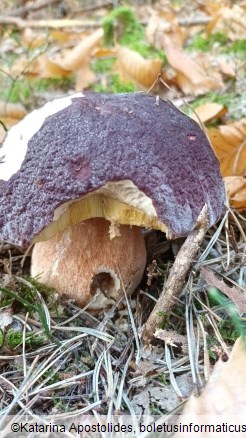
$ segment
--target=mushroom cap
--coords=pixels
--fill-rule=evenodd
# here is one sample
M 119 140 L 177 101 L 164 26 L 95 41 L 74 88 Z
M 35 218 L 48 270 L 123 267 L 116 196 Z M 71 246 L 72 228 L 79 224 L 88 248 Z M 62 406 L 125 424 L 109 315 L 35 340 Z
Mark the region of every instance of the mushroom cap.
M 224 213 L 225 192 L 218 161 L 205 135 L 196 122 L 181 112 L 168 101 L 156 101 L 156 98 L 142 93 L 120 94 L 99 94 L 89 92 L 55 100 L 34 111 L 9 131 L 0 153 L 5 156 L 5 162 L 0 164 L 0 239 L 23 247 L 28 246 L 31 242 L 49 238 L 69 224 L 75 224 L 92 217 L 104 217 L 112 222 L 156 228 L 166 232 L 168 238 L 185 236 L 194 228 L 203 206 L 207 203 L 208 213 L 208 226 L 212 226 Z

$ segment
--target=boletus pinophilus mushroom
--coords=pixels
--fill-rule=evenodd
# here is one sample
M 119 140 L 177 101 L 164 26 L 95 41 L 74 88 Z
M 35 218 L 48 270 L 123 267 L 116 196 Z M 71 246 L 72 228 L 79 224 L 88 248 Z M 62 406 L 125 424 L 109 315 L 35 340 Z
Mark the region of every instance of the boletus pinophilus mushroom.
M 32 256 L 31 275 L 38 276 L 42 282 L 73 298 L 81 305 L 86 304 L 98 289 L 103 292 L 93 306 L 100 307 L 108 303 L 108 297 L 115 299 L 122 289 L 122 283 L 130 290 L 135 289 L 140 281 L 145 268 L 146 256 L 141 227 L 156 229 L 166 233 L 168 239 L 187 235 L 195 228 L 200 211 L 207 205 L 207 226 L 212 226 L 221 216 L 224 210 L 225 193 L 218 162 L 204 133 L 196 123 L 177 109 L 168 101 L 162 101 L 140 92 L 131 94 L 111 94 L 81 93 L 52 101 L 32 112 L 10 130 L 0 151 L 1 156 L 5 156 L 0 166 L 0 239 L 22 247 L 35 243 Z

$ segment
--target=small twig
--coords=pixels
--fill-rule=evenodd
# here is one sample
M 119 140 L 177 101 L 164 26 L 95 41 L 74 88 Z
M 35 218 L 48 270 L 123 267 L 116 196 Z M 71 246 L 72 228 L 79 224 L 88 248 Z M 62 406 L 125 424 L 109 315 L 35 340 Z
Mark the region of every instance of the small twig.
M 46 19 L 36 20 L 27 20 L 16 17 L 4 16 L 0 16 L 0 25 L 13 25 L 21 29 L 25 29 L 26 27 L 35 28 L 47 28 L 58 29 L 63 28 L 80 27 L 81 29 L 86 28 L 92 29 L 100 27 L 102 25 L 102 21 L 95 21 L 79 19 L 50 19 L 44 20 Z
M 104 8 L 109 6 L 113 6 L 114 5 L 114 1 L 112 0 L 101 0 L 97 1 L 94 4 L 92 3 L 86 6 L 82 6 L 84 7 L 82 9 L 80 5 L 79 7 L 72 10 L 72 14 L 75 15 L 73 14 L 81 13 L 81 11 L 86 12 L 88 12 L 96 10 L 100 8 Z
M 13 25 L 19 28 L 24 28 L 28 27 L 33 28 L 54 28 L 79 27 L 89 29 L 97 28 L 102 26 L 102 20 L 95 21 L 82 19 L 60 19 L 38 20 L 27 20 L 20 18 L 21 14 L 17 14 L 10 13 L 5 15 L 0 16 L 0 25 Z M 185 27 L 195 25 L 199 21 L 190 21 L 180 20 L 180 25 Z M 205 25 L 210 22 L 210 18 L 204 20 Z M 148 24 L 142 21 L 140 23 L 144 25 Z
M 201 17 L 191 17 L 190 19 L 182 18 L 178 20 L 178 23 L 180 26 L 187 27 L 195 26 L 200 25 L 206 25 L 210 23 L 212 19 L 208 16 L 205 16 Z
M 187 275 L 189 271 L 207 230 L 207 206 L 205 205 L 198 218 L 197 227 L 188 236 L 181 248 L 170 271 L 166 284 L 158 300 L 147 321 L 144 325 L 141 331 L 141 337 L 145 343 L 150 343 L 154 336 L 155 331 L 158 327 L 164 315 L 169 314 L 177 299 L 181 294 L 185 281 Z
M 34 3 L 29 3 L 24 6 L 16 8 L 11 11 L 9 11 L 3 16 L 8 16 L 12 17 L 14 16 L 18 17 L 22 17 L 31 12 L 37 11 L 43 9 L 48 6 L 61 2 L 61 0 L 41 0 Z

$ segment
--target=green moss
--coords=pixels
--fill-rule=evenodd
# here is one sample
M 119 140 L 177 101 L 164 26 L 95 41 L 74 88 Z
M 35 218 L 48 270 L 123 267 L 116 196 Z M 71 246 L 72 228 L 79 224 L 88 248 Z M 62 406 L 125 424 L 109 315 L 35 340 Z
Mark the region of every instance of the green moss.
M 97 84 L 93 85 L 92 88 L 94 91 L 104 93 L 122 93 L 133 92 L 137 89 L 136 88 L 134 84 L 130 82 L 122 82 L 120 79 L 118 74 L 112 74 L 109 80 L 107 85 Z
M 23 335 L 21 331 L 13 330 L 15 329 L 11 329 L 6 333 L 5 340 L 6 343 L 9 349 L 15 349 L 22 344 L 23 340 Z M 46 337 L 39 335 L 35 333 L 26 333 L 25 338 L 25 343 L 27 348 L 30 347 L 31 349 L 36 348 L 38 348 L 44 345 L 46 341 Z
M 54 406 L 58 411 L 62 413 L 67 412 L 68 407 L 66 403 L 61 400 L 57 399 L 54 399 Z
M 182 0 L 171 0 L 171 4 L 174 8 L 178 8 L 182 7 L 183 3 Z
M 223 46 L 223 45 L 227 44 L 228 40 L 228 36 L 222 33 L 215 33 L 207 37 L 206 37 L 200 34 L 196 35 L 193 40 L 189 45 L 188 50 L 194 49 L 199 51 L 206 52 L 212 49 L 212 47 L 216 44 Z
M 137 52 L 145 58 L 151 58 L 160 59 L 164 62 L 162 63 L 167 63 L 167 58 L 164 52 L 160 50 L 155 49 L 155 48 L 147 43 L 148 42 L 142 41 L 132 40 L 132 38 L 129 38 L 129 40 L 128 44 L 124 44 L 126 45 L 131 49 Z
M 233 95 L 229 93 L 219 94 L 221 93 L 214 91 L 216 92 L 211 92 L 206 94 L 206 96 L 195 99 L 190 105 L 193 109 L 195 109 L 201 105 L 202 105 L 209 102 L 217 103 L 223 105 L 227 107 L 229 107 L 230 104 L 233 98 L 234 94 Z
M 207 95 L 201 98 L 196 99 L 194 102 L 190 103 L 190 107 L 194 110 L 201 105 L 208 103 L 214 102 L 220 104 L 224 106 L 228 109 L 228 116 L 230 120 L 237 120 L 245 115 L 244 110 L 246 111 L 243 105 L 240 105 L 241 96 L 234 93 L 229 94 L 209 93 Z M 209 123 L 205 123 L 207 127 L 218 127 L 219 122 L 216 118 Z M 194 113 L 189 107 L 183 107 L 183 111 L 190 116 Z
M 112 57 L 110 58 L 99 59 L 92 63 L 92 69 L 95 73 L 102 74 L 109 72 L 115 64 L 116 58 Z
M 127 47 L 139 53 L 146 58 L 158 58 L 166 62 L 166 58 L 164 52 L 156 49 L 145 41 L 145 31 L 143 26 L 139 22 L 132 9 L 128 7 L 120 7 L 115 9 L 105 18 L 103 24 L 105 45 L 111 46 L 117 43 Z
M 196 99 L 188 105 L 194 110 L 201 105 L 212 102 L 220 104 L 228 108 L 228 115 L 231 120 L 237 120 L 246 115 L 246 109 L 244 104 L 246 95 L 243 93 L 240 95 L 233 91 L 230 93 L 225 93 L 221 94 L 220 92 L 217 91 L 208 93 L 204 96 Z M 183 110 L 186 114 L 191 115 L 192 112 L 190 108 L 184 105 Z M 233 89 L 233 83 L 232 86 Z M 217 121 L 216 124 L 217 126 Z
M 15 302 L 15 307 L 21 312 L 23 308 L 28 311 L 31 316 L 37 313 L 39 316 L 40 321 L 44 329 L 46 336 L 50 338 L 52 336 L 47 323 L 45 311 L 41 301 L 40 300 L 38 293 L 44 292 L 45 286 L 38 283 L 34 280 L 26 277 L 29 284 L 19 283 L 17 291 L 11 289 L 0 285 L 1 299 L 0 306 L 2 306 L 4 302 L 8 301 L 12 306 Z M 46 287 L 46 291 L 51 290 Z M 35 282 L 36 286 L 31 283 Z
M 13 296 L 10 295 L 1 289 L 1 286 L 0 289 L 0 308 L 10 307 L 12 304 L 14 300 Z
M 157 314 L 158 317 L 162 319 L 159 321 L 158 328 L 165 329 L 169 319 L 169 317 L 167 313 L 162 311 L 159 311 Z
M 12 80 L 8 79 L 8 81 L 6 81 L 4 89 L 1 92 L 3 96 L 3 99 L 9 102 L 15 103 L 22 102 L 24 103 L 31 98 L 31 88 L 28 80 L 22 79 L 24 80 Z
M 166 414 L 166 411 L 159 408 L 161 407 L 156 403 L 150 403 L 149 407 L 150 411 L 150 414 L 158 416 L 165 414 Z
M 58 90 L 67 90 L 72 87 L 74 82 L 74 78 L 72 77 L 66 78 L 62 77 L 59 77 L 55 78 L 47 78 L 35 79 L 31 81 L 32 88 L 39 91 Z
M 239 40 L 232 43 L 228 50 L 228 52 L 232 52 L 238 54 L 246 54 L 246 39 L 241 39 L 243 40 Z
M 6 342 L 8 346 L 10 349 L 14 349 L 19 346 L 22 342 L 23 336 L 21 332 L 12 329 L 8 331 L 6 335 Z
M 227 318 L 226 320 L 219 321 L 217 324 L 219 330 L 224 341 L 231 343 L 234 343 L 239 336 L 240 336 L 241 332 L 240 332 L 237 327 L 236 329 L 231 319 Z
M 208 352 L 209 358 L 215 361 L 217 360 L 217 357 L 215 353 L 209 348 L 208 347 Z
M 241 335 L 245 336 L 246 330 L 245 332 L 245 327 L 239 314 L 236 305 L 231 301 L 218 289 L 214 287 L 208 287 L 207 289 L 208 291 L 209 303 L 213 305 L 219 305 L 226 316 L 218 325 L 222 336 L 224 340 L 233 341 L 233 342 Z
M 211 50 L 215 44 L 221 47 L 221 52 L 235 54 L 240 55 L 244 55 L 246 52 L 246 39 L 242 39 L 235 41 L 231 44 L 226 34 L 218 32 L 213 34 L 209 36 L 204 36 L 200 34 L 195 35 L 193 39 L 187 48 L 187 50 L 193 50 L 193 49 L 204 52 L 207 52 Z
M 34 347 L 38 348 L 42 346 L 47 343 L 47 338 L 44 336 L 39 335 L 35 333 L 28 333 L 26 337 L 26 344 L 32 348 Z
M 56 383 L 60 381 L 61 380 L 60 375 L 58 371 L 52 372 L 50 368 L 48 371 L 44 372 L 43 377 L 48 379 L 48 384 L 51 385 Z
M 117 42 L 123 45 L 127 44 L 130 38 L 136 38 L 140 40 L 144 39 L 144 29 L 142 25 L 138 21 L 134 13 L 131 8 L 123 6 L 115 9 L 105 18 L 103 22 L 104 38 L 106 45 L 112 45 Z
M 56 290 L 52 288 L 40 282 L 39 283 L 38 277 L 36 278 L 25 275 L 23 278 L 28 281 L 29 284 L 39 291 L 42 295 L 46 295 L 46 296 L 54 293 L 55 291 Z M 29 293 L 28 290 L 29 289 L 27 286 L 23 285 L 23 289 Z
M 164 385 L 168 385 L 167 378 L 165 374 L 161 374 L 157 376 L 159 377 L 158 378 L 159 382 L 163 384 Z
M 22 102 L 24 104 L 31 100 L 36 93 L 41 93 L 47 91 L 53 91 L 61 89 L 65 91 L 73 86 L 73 78 L 65 78 L 35 79 L 31 79 L 23 78 L 13 79 L 9 77 L 4 77 L 6 78 L 2 78 L 2 88 L 0 85 L 0 92 L 3 100 L 14 103 Z

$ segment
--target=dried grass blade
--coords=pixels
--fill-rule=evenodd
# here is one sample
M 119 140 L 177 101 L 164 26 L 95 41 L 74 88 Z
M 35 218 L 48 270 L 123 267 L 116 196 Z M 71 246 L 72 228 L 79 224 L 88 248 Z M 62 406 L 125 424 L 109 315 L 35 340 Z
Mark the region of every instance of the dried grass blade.
M 168 369 L 169 373 L 170 381 L 173 388 L 179 397 L 183 398 L 183 396 L 177 384 L 174 374 L 172 365 L 170 352 L 169 347 L 167 343 L 165 343 L 165 356 Z
M 100 401 L 99 396 L 99 378 L 100 368 L 101 368 L 104 357 L 104 350 L 99 357 L 95 365 L 93 376 L 92 384 L 94 397 L 95 402 L 99 402 Z
M 197 380 L 195 362 L 194 354 L 195 348 L 195 342 L 194 333 L 191 329 L 190 324 L 190 307 L 188 301 L 188 297 L 186 297 L 186 308 L 185 312 L 186 320 L 186 327 L 188 343 L 188 348 L 191 370 L 193 382 L 196 386 L 197 384 Z
M 119 387 L 118 394 L 116 402 L 116 410 L 120 410 L 122 402 L 123 392 L 124 385 L 126 376 L 130 361 L 131 361 L 133 355 L 133 351 L 132 350 L 126 362 L 123 370 L 121 379 Z
M 37 362 L 39 358 L 38 356 L 37 356 L 32 363 L 26 375 L 26 376 L 21 385 L 15 394 L 14 398 L 5 411 L 3 416 L 1 417 L 0 422 L 0 429 L 6 417 L 11 412 L 13 408 L 21 397 L 28 389 L 31 386 L 32 382 L 30 382 L 30 378 Z
M 125 297 L 128 311 L 129 316 L 132 328 L 133 334 L 135 339 L 137 351 L 136 354 L 136 364 L 138 364 L 141 355 L 140 353 L 140 349 L 139 336 L 136 327 L 130 304 L 128 299 L 126 291 L 123 283 L 121 279 L 121 282 Z
M 218 228 L 210 240 L 206 248 L 202 254 L 200 256 L 196 264 L 195 269 L 198 270 L 203 262 L 205 260 L 213 246 L 218 238 L 225 223 L 227 219 L 229 212 L 228 210 L 225 214 L 224 218 L 222 219 L 220 224 L 219 224 Z
M 29 395 L 30 396 L 52 390 L 62 387 L 69 386 L 70 384 L 74 384 L 77 383 L 78 380 L 84 378 L 93 374 L 93 372 L 92 370 L 90 371 L 73 376 L 55 383 L 47 386 L 43 388 L 41 387 L 39 387 L 33 391 L 30 392 Z

